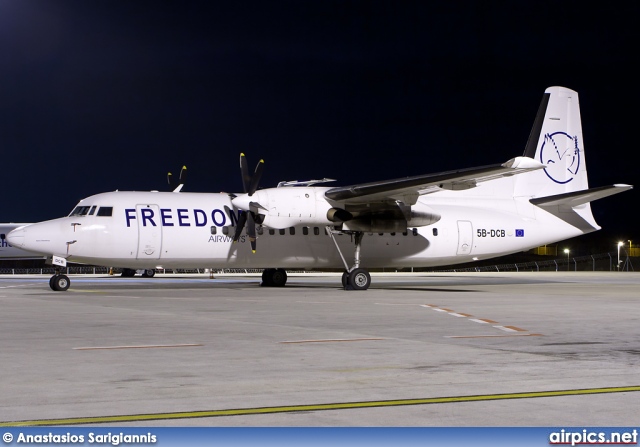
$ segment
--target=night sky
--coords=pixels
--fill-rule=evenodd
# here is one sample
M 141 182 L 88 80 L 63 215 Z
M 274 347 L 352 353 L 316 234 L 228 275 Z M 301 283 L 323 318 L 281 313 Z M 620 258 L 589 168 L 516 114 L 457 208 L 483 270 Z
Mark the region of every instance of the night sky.
M 503 162 L 523 152 L 544 88 L 560 84 L 580 93 L 585 153 L 591 187 L 636 182 L 638 153 L 634 132 L 638 127 L 638 8 L 635 2 L 617 3 L 559 2 L 414 2 L 290 1 L 259 2 L 0 0 L 0 130 L 2 222 L 31 222 L 65 216 L 82 197 L 111 190 L 168 190 L 166 172 L 177 174 L 183 164 L 189 169 L 185 192 L 242 191 L 238 157 L 244 151 L 252 169 L 261 157 L 266 161 L 261 187 L 275 186 L 278 181 L 332 177 L 337 186 Z M 592 206 L 604 238 L 639 239 L 637 190 L 595 202 Z

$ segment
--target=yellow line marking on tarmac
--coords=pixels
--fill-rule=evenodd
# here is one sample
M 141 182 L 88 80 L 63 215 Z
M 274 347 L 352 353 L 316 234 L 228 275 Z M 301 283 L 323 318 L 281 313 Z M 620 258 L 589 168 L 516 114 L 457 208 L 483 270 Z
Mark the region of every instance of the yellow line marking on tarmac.
M 371 401 L 285 406 L 266 407 L 185 412 L 159 413 L 71 418 L 30 420 L 0 422 L 0 427 L 27 426 L 48 426 L 86 424 L 139 422 L 154 420 L 172 420 L 214 417 L 313 411 L 356 409 L 379 407 L 384 407 L 452 403 L 535 398 L 544 397 L 576 396 L 625 392 L 640 392 L 640 386 L 628 386 L 626 387 L 617 387 L 565 390 L 513 393 L 459 396 L 395 400 Z
M 385 338 L 357 338 L 353 339 L 326 339 L 306 340 L 288 341 L 284 341 L 278 342 L 281 344 L 290 344 L 313 343 L 337 342 L 369 341 L 376 340 L 385 340 Z
M 119 346 L 97 347 L 77 347 L 72 350 L 104 350 L 127 349 L 138 349 L 161 348 L 168 348 L 191 347 L 195 347 L 204 346 L 201 344 L 176 344 L 172 345 L 141 345 Z

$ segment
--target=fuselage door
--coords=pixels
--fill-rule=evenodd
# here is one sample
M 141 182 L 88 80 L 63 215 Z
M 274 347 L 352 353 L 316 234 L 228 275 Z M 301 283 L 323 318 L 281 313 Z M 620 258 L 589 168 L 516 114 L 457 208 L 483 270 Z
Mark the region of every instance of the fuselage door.
M 160 218 L 159 205 L 137 205 L 136 210 L 138 226 L 138 246 L 137 259 L 159 259 L 161 255 L 162 243 L 162 228 Z
M 473 236 L 473 229 L 471 221 L 458 221 L 458 242 L 457 255 L 466 255 L 470 254 L 472 250 Z

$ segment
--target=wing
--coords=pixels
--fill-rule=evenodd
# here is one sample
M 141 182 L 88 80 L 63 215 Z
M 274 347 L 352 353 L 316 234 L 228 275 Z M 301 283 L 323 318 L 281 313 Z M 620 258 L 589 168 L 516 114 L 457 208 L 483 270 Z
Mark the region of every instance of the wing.
M 348 204 L 359 204 L 371 202 L 397 200 L 401 201 L 407 205 L 415 204 L 419 195 L 428 194 L 442 189 L 461 190 L 476 187 L 477 183 L 518 174 L 544 168 L 544 165 L 528 157 L 517 157 L 505 163 L 425 175 L 333 188 L 325 191 L 325 197 L 331 200 L 338 201 Z

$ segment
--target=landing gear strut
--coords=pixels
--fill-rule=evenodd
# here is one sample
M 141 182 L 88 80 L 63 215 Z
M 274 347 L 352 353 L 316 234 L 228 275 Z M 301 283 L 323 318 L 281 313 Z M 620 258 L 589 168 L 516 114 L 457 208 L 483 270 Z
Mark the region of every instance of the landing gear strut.
M 55 291 L 67 291 L 70 286 L 70 279 L 66 275 L 62 274 L 56 268 L 56 273 L 50 278 L 49 283 L 50 288 Z
M 276 269 L 270 268 L 263 271 L 262 277 L 262 281 L 261 286 L 268 287 L 283 287 L 286 283 L 287 279 L 287 275 L 285 269 Z
M 345 271 L 342 276 L 342 285 L 345 290 L 364 290 L 368 289 L 371 283 L 371 278 L 368 271 L 360 267 L 360 253 L 364 232 L 357 231 L 352 233 L 354 235 L 356 247 L 354 257 L 354 264 L 350 269 L 344 257 L 334 236 L 334 230 L 328 226 L 327 231 L 329 235 L 332 239 L 340 255 L 345 266 Z

